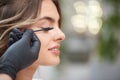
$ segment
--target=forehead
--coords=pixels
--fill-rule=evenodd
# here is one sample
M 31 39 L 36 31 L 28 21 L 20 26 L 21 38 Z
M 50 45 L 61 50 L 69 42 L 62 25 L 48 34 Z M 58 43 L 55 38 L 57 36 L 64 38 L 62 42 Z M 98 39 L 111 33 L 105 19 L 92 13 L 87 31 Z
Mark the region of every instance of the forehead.
M 55 20 L 56 21 L 58 21 L 60 18 L 60 16 L 55 5 L 52 0 L 42 0 L 41 8 L 40 13 L 39 15 L 38 13 L 39 18 L 48 17 Z

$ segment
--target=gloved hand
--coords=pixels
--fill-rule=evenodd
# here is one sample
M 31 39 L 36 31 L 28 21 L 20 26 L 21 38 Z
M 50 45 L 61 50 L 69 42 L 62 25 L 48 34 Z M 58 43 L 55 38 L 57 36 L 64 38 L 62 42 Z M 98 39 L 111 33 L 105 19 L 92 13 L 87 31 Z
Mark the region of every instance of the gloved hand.
M 14 43 L 22 38 L 23 34 L 24 33 L 19 30 L 20 29 L 15 28 L 11 31 L 13 32 L 10 32 L 9 37 L 9 46 L 10 46 Z
M 0 59 L 0 73 L 4 73 L 7 74 L 12 77 L 13 80 L 15 79 L 16 75 L 16 73 L 22 69 L 27 67 L 31 65 L 35 60 L 37 60 L 39 52 L 40 46 L 40 42 L 37 37 L 33 32 L 32 30 L 26 30 L 23 35 L 21 39 L 17 41 L 13 39 L 14 44 L 13 42 L 11 45 L 6 51 Z M 12 36 L 11 40 L 13 38 Z

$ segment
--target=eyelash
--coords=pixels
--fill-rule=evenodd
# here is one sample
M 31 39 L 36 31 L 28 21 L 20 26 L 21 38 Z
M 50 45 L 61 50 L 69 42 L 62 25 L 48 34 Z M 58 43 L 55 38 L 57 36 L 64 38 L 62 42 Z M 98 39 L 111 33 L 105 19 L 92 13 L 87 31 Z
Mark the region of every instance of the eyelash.
M 42 31 L 48 31 L 53 29 L 53 27 L 45 27 L 47 28 L 42 28 Z

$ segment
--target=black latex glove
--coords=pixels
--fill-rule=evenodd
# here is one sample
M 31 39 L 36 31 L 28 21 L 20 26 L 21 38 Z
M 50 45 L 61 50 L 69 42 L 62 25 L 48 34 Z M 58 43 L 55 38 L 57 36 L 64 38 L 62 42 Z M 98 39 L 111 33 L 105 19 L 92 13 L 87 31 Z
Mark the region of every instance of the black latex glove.
M 35 60 L 37 60 L 39 52 L 40 46 L 40 42 L 36 36 L 33 32 L 32 30 L 26 30 L 23 35 L 22 38 L 14 43 L 12 43 L 12 44 L 6 51 L 0 59 L 0 73 L 4 73 L 9 75 L 11 76 L 13 80 L 15 80 L 16 74 L 16 73 L 22 69 L 27 67 L 31 65 Z
M 13 32 L 10 32 L 9 37 L 9 46 L 10 46 L 14 43 L 22 38 L 23 34 L 24 33 L 19 30 L 20 29 L 15 28 L 11 31 Z

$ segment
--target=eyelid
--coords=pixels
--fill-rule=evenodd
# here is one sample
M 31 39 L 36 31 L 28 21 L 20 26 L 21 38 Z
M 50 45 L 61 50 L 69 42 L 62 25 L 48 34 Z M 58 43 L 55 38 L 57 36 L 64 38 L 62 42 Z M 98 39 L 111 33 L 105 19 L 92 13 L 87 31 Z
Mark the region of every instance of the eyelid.
M 54 29 L 53 27 L 45 27 L 47 28 L 42 28 L 38 30 L 33 31 L 35 32 L 42 31 L 48 31 Z
M 54 28 L 50 26 L 46 26 L 42 27 L 41 25 L 41 29 L 48 28 Z
M 53 27 L 46 27 L 41 29 L 44 31 L 48 31 L 53 29 Z

